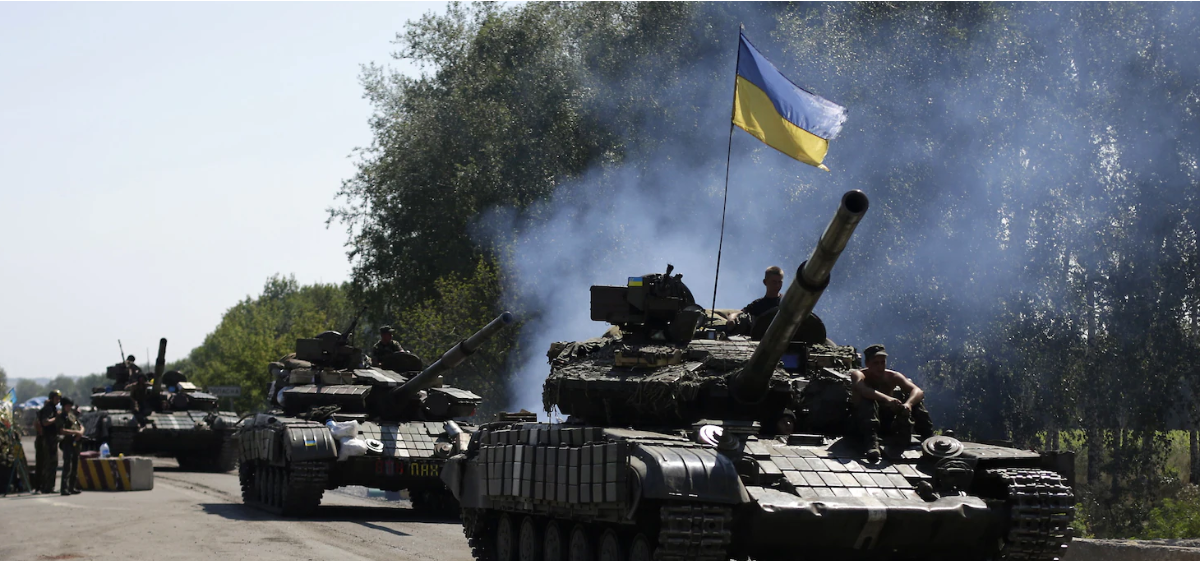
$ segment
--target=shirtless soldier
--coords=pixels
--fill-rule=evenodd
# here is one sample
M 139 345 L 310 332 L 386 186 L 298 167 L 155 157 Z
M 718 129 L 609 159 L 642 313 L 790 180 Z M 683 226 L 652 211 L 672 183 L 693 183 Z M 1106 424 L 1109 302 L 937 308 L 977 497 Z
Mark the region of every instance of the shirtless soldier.
M 923 440 L 933 435 L 933 427 L 929 414 L 923 404 L 923 391 L 901 373 L 886 368 L 887 354 L 883 345 L 876 344 L 866 348 L 864 354 L 866 369 L 851 371 L 852 392 L 851 397 L 856 427 L 866 442 L 866 456 L 873 463 L 881 458 L 880 446 L 880 432 L 893 434 L 901 438 L 910 438 L 914 430 Z

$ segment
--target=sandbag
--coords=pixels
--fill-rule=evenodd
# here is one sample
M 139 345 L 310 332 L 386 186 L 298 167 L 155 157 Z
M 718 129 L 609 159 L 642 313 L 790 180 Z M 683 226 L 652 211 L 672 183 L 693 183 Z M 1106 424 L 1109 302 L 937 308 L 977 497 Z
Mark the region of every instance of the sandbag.
M 368 452 L 368 447 L 366 443 L 363 439 L 355 438 L 345 438 L 340 441 L 338 461 L 344 461 L 351 457 L 364 455 Z

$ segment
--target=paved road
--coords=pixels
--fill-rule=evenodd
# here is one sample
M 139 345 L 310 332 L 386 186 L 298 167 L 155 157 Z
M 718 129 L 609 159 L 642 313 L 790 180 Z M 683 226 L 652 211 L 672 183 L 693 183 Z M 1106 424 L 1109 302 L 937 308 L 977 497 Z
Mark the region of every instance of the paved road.
M 16 561 L 49 561 L 68 560 L 127 561 L 131 559 L 253 561 L 316 560 L 424 560 L 469 561 L 471 557 L 459 524 L 419 517 L 404 502 L 390 503 L 327 491 L 315 518 L 300 520 L 282 518 L 241 505 L 236 474 L 181 473 L 173 460 L 155 459 L 155 489 L 141 492 L 87 492 L 73 496 L 23 494 L 0 498 L 0 559 Z

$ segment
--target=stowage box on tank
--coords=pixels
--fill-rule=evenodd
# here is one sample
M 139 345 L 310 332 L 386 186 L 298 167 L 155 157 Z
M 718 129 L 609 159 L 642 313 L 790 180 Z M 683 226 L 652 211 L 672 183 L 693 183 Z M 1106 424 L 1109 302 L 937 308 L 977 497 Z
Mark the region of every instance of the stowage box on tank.
M 798 269 L 770 324 L 756 326 L 753 337 L 732 336 L 702 323 L 718 311 L 700 310 L 678 274 L 632 276 L 625 287 L 592 287 L 592 318 L 617 324 L 605 337 L 551 346 L 551 371 L 543 387 L 544 405 L 570 415 L 564 424 L 499 421 L 479 427 L 465 452 L 449 459 L 442 477 L 462 505 L 464 530 L 476 559 L 668 560 L 785 559 L 1056 559 L 1066 552 L 1074 511 L 1071 487 L 1072 453 L 1031 451 L 960 441 L 947 434 L 922 440 L 905 433 L 885 447 L 882 460 L 868 461 L 861 439 L 850 437 L 850 370 L 860 365 L 856 349 L 830 342 L 819 319 L 811 313 L 830 278 L 830 271 L 869 205 L 862 191 L 845 193 L 839 208 L 811 255 Z
M 138 380 L 129 378 L 126 364 L 108 367 L 108 377 L 114 379 L 114 386 L 94 388 L 91 400 L 96 409 L 81 416 L 89 449 L 107 443 L 112 454 L 174 456 L 183 470 L 226 472 L 236 468 L 238 448 L 236 434 L 238 415 L 230 411 L 219 411 L 219 398 L 200 390 L 179 371 L 164 371 L 167 340 L 163 338 L 160 342 L 152 381 L 148 375 L 143 387 L 137 387 Z M 123 385 L 131 381 L 132 391 Z
M 379 367 L 365 365 L 362 350 L 349 344 L 354 324 L 343 334 L 331 330 L 311 339 L 298 340 L 296 354 L 270 366 L 275 379 L 270 392 L 278 409 L 246 419 L 241 426 L 241 457 L 239 471 L 244 503 L 293 517 L 312 514 L 319 505 L 324 490 L 353 485 L 392 491 L 408 490 L 414 508 L 425 512 L 458 515 L 458 505 L 439 478 L 445 459 L 464 450 L 475 427 L 458 419 L 473 415 L 482 398 L 471 392 L 442 384 L 442 375 L 458 365 L 514 318 L 507 311 L 426 367 L 417 356 L 404 352 L 387 355 Z M 357 432 L 351 436 L 369 445 L 359 456 L 338 452 L 343 445 L 327 422 L 340 423 L 357 422 Z

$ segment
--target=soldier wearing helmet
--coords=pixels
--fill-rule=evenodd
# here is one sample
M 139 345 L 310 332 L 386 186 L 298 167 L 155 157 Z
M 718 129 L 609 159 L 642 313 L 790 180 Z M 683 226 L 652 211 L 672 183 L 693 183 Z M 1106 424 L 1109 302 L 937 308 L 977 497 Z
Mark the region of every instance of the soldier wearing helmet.
M 890 433 L 907 443 L 914 431 L 923 439 L 933 436 L 933 426 L 928 412 L 923 404 L 923 390 L 902 374 L 886 368 L 888 356 L 884 345 L 876 344 L 867 347 L 864 352 L 865 369 L 851 371 L 851 401 L 857 428 L 866 442 L 866 454 L 871 461 L 877 461 L 882 456 L 879 447 L 881 433 Z
M 59 414 L 57 408 L 62 396 L 60 390 L 52 390 L 37 416 L 38 439 L 37 446 L 37 474 L 38 478 L 36 490 L 42 493 L 49 493 L 53 491 L 58 465 L 58 445 L 59 427 L 57 423 Z
M 384 357 L 396 353 L 405 352 L 399 343 L 393 339 L 393 330 L 391 326 L 384 325 L 380 329 L 380 341 L 373 346 L 370 354 L 373 364 L 379 365 Z

